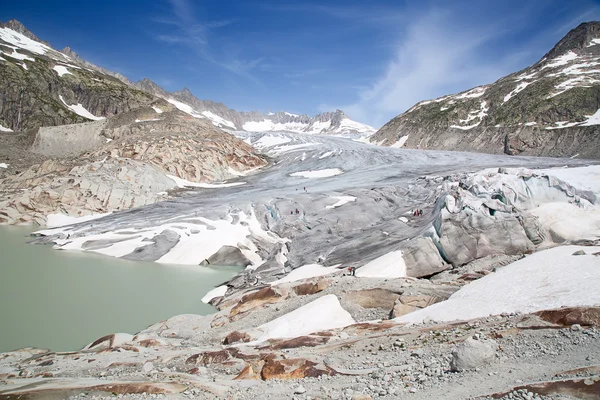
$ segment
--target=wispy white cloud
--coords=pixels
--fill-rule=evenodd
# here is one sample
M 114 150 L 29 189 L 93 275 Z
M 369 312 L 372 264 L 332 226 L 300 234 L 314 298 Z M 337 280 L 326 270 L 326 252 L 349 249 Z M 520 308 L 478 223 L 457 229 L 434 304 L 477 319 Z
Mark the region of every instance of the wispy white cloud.
M 235 54 L 227 54 L 212 47 L 210 40 L 212 30 L 219 29 L 234 23 L 234 19 L 207 21 L 202 21 L 197 18 L 193 2 L 186 0 L 169 0 L 172 16 L 154 18 L 153 21 L 164 25 L 171 26 L 174 31 L 167 34 L 158 34 L 154 35 L 155 40 L 171 44 L 179 44 L 184 45 L 193 50 L 206 61 L 234 74 L 247 79 L 262 87 L 262 83 L 250 72 L 260 65 L 264 58 L 258 57 L 249 60 L 237 58 Z
M 356 91 L 356 100 L 347 104 L 322 104 L 319 108 L 324 111 L 335 108 L 342 108 L 353 118 L 379 127 L 395 116 L 405 111 L 420 101 L 466 90 L 476 86 L 490 83 L 535 61 L 549 48 L 539 47 L 551 45 L 547 40 L 558 40 L 570 29 L 587 19 L 598 18 L 600 8 L 595 6 L 583 11 L 573 8 L 554 24 L 548 24 L 547 28 L 530 38 L 524 38 L 513 44 L 514 48 L 498 48 L 498 41 L 527 27 L 532 17 L 545 11 L 524 3 L 518 13 L 504 15 L 502 20 L 492 13 L 463 13 L 464 8 L 429 8 L 426 12 L 422 9 L 408 19 L 405 32 L 400 37 L 385 68 L 385 72 L 374 78 L 369 86 Z
M 486 28 L 464 25 L 454 19 L 454 15 L 438 9 L 433 9 L 428 13 L 415 20 L 407 26 L 406 33 L 397 45 L 393 58 L 389 61 L 384 74 L 375 80 L 369 88 L 360 90 L 356 102 L 340 107 L 355 119 L 379 126 L 388 120 L 392 116 L 410 107 L 420 100 L 437 97 L 447 92 L 488 82 L 500 76 L 507 71 L 494 63 L 487 63 L 478 57 L 477 52 L 484 43 L 490 39 L 494 31 L 492 27 Z M 332 108 L 326 105 L 322 108 Z
M 322 74 L 327 73 L 331 71 L 331 69 L 329 68 L 314 68 L 312 69 L 307 69 L 296 72 L 284 73 L 284 77 L 293 79 L 297 78 L 301 78 Z

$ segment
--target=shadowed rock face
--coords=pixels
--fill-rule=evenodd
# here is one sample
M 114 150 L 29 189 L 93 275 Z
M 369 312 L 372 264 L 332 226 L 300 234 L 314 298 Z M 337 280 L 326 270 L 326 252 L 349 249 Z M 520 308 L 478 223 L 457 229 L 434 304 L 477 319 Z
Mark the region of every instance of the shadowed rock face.
M 600 73 L 595 66 L 600 59 L 600 44 L 591 41 L 600 37 L 600 22 L 588 22 L 580 25 L 571 31 L 549 52 L 539 61 L 530 67 L 500 79 L 492 84 L 482 86 L 457 94 L 419 103 L 387 123 L 371 138 L 371 142 L 391 146 L 403 138 L 404 147 L 427 149 L 440 149 L 543 156 L 579 156 L 583 158 L 600 158 L 600 125 L 587 126 L 583 123 L 600 109 Z
M 567 326 L 578 324 L 585 326 L 591 326 L 600 327 L 600 307 L 572 307 L 568 308 L 565 308 L 553 310 L 548 310 L 534 313 L 544 320 L 556 324 Z

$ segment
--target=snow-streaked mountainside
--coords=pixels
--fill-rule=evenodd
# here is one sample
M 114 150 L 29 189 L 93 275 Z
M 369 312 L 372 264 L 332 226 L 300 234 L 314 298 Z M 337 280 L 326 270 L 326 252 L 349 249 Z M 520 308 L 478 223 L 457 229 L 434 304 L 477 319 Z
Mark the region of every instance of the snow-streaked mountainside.
M 571 31 L 549 52 L 539 61 L 532 66 L 503 78 L 492 84 L 476 87 L 461 93 L 420 102 L 385 125 L 371 138 L 371 142 L 389 146 L 431 149 L 466 150 L 498 153 L 561 156 L 600 157 L 600 22 L 588 22 L 580 25 Z
M 281 131 L 319 134 L 352 135 L 363 137 L 369 136 L 377 130 L 372 127 L 352 120 L 341 110 L 319 114 L 313 117 L 295 114 L 284 111 L 261 113 L 256 111 L 246 112 L 241 112 L 228 108 L 226 105 L 208 100 L 197 99 L 186 87 L 180 91 L 169 93 L 147 78 L 135 83 L 135 86 L 156 96 L 164 98 L 181 110 L 197 118 L 208 118 L 217 126 L 225 129 L 254 132 Z
M 26 131 L 44 126 L 62 125 L 96 120 L 125 112 L 151 103 L 156 98 L 134 87 L 122 76 L 112 73 L 80 59 L 69 47 L 59 52 L 38 38 L 17 21 L 12 20 L 4 24 L 0 24 L 0 94 L 3 100 L 0 104 L 0 125 L 3 131 Z
M 58 51 L 26 29 L 19 21 L 13 20 L 0 25 L 0 92 L 5 100 L 0 105 L 0 131 L 28 130 L 40 127 L 76 123 L 102 119 L 150 104 L 158 97 L 166 100 L 182 111 L 196 118 L 209 120 L 217 127 L 232 131 L 282 131 L 350 135 L 365 137 L 375 132 L 374 128 L 351 120 L 342 111 L 328 112 L 312 117 L 282 111 L 277 113 L 239 112 L 219 103 L 208 100 L 199 100 L 186 88 L 178 92 L 170 93 L 146 78 L 133 85 L 125 76 L 105 70 L 82 59 L 68 47 Z

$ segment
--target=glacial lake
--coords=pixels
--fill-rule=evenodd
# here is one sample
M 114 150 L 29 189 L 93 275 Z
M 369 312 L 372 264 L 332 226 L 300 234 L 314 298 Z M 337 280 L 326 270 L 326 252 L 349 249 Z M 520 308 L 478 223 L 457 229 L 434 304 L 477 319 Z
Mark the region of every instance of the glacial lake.
M 50 246 L 26 244 L 32 239 L 29 235 L 33 227 L 0 227 L 0 352 L 26 347 L 46 348 L 55 351 L 77 350 L 98 338 L 107 334 L 119 332 L 134 334 L 150 325 L 176 315 L 189 313 L 205 315 L 215 312 L 214 308 L 201 302 L 201 298 L 214 287 L 233 277 L 241 269 L 234 267 L 215 267 L 168 265 L 148 262 L 138 262 L 123 260 L 91 253 L 54 250 Z

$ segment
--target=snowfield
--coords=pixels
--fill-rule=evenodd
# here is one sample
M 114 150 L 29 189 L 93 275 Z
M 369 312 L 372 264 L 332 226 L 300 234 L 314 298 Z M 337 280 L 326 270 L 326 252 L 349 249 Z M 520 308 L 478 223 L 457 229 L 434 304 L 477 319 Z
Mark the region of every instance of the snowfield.
M 342 328 L 357 323 L 348 312 L 342 308 L 336 295 L 325 295 L 295 310 L 257 328 L 258 336 L 252 344 L 257 344 L 275 338 L 291 338 L 301 336 L 320 331 L 331 329 Z
M 60 78 L 66 74 L 72 74 L 65 66 L 61 65 L 57 65 L 53 67 L 53 70 L 56 71 Z
M 69 109 L 79 115 L 85 118 L 92 120 L 102 120 L 106 118 L 104 117 L 98 117 L 90 113 L 88 110 L 84 108 L 82 104 L 70 105 L 66 103 L 61 95 L 59 95 L 59 97 L 62 103 Z
M 223 183 L 212 184 L 210 183 L 199 183 L 193 182 L 171 175 L 167 175 L 168 178 L 174 181 L 179 188 L 193 187 L 198 188 L 211 188 L 209 189 L 223 188 L 237 186 L 245 184 L 245 182 Z
M 542 251 L 531 255 L 523 259 L 501 268 L 494 273 L 470 283 L 454 294 L 447 300 L 395 319 L 396 322 L 407 323 L 420 323 L 430 321 L 440 322 L 475 319 L 505 313 L 529 313 L 549 309 L 573 306 L 600 306 L 600 272 L 600 259 L 591 253 L 600 252 L 600 247 L 565 246 Z M 584 251 L 586 255 L 572 255 L 577 251 Z
M 402 251 L 393 251 L 378 258 L 364 265 L 356 271 L 356 276 L 366 278 L 395 278 L 406 277 L 407 270 L 402 255 Z

